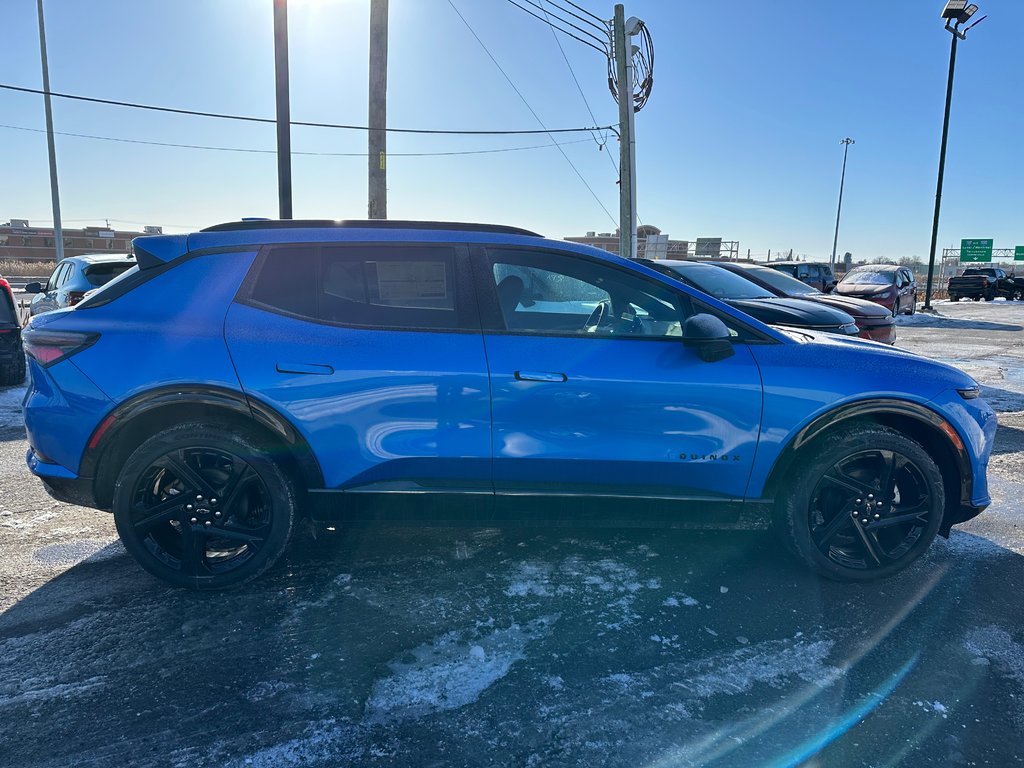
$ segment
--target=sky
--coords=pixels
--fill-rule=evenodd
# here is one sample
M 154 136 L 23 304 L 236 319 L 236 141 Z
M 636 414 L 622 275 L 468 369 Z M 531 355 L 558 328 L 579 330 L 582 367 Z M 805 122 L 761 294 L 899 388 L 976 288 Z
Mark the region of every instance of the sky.
M 830 256 L 845 136 L 856 139 L 849 152 L 838 250 L 864 259 L 928 256 L 950 42 L 939 18 L 944 0 L 915 0 L 868 4 L 796 0 L 783 4 L 749 0 L 629 0 L 625 13 L 644 19 L 655 42 L 654 90 L 636 119 L 639 218 L 677 239 L 721 236 L 757 257 L 790 249 L 811 259 Z M 491 130 L 585 127 L 618 123 L 602 54 L 560 34 L 568 66 L 550 28 L 505 0 L 390 0 L 388 118 L 389 127 Z M 268 0 L 44 0 L 52 91 L 195 110 L 274 117 L 273 3 Z M 266 150 L 265 154 L 154 146 L 57 135 L 56 148 L 64 225 L 163 226 L 165 232 L 186 231 L 247 216 L 277 217 L 275 126 L 168 114 L 54 99 L 54 131 L 131 140 Z M 618 214 L 616 137 L 607 132 L 557 135 L 568 162 L 545 136 L 388 136 L 388 213 L 391 218 L 479 221 L 522 226 L 556 238 L 615 230 Z M 996 248 L 1024 245 L 1024 62 L 1019 53 L 1024 17 L 1021 0 L 978 0 L 987 18 L 959 45 L 938 247 L 958 246 L 960 238 L 994 238 Z M 366 125 L 369 0 L 291 0 L 289 10 L 292 119 Z M 293 151 L 356 154 L 293 156 L 295 218 L 366 218 L 366 134 L 360 131 L 294 127 Z M 42 96 L 0 90 L 0 221 L 20 217 L 45 227 L 52 219 Z M 36 2 L 5 0 L 0 84 L 41 88 Z M 525 105 L 458 15 L 456 7 L 529 103 Z M 481 154 L 402 157 L 398 153 L 432 153 L 533 147 Z M 611 18 L 612 6 L 593 0 L 575 0 L 598 16 Z

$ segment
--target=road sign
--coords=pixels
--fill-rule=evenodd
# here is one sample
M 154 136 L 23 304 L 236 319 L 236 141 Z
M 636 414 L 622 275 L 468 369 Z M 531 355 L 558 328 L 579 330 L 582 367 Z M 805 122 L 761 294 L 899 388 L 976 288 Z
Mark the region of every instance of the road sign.
M 960 262 L 992 262 L 992 257 L 993 239 L 962 239 L 960 253 Z
M 1024 261 L 1024 246 L 1016 246 L 1014 250 L 1014 261 Z

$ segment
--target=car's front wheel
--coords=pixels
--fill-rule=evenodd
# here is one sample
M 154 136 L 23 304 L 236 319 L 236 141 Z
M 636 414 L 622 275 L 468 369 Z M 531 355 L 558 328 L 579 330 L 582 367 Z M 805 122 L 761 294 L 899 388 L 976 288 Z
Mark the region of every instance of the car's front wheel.
M 816 441 L 802 454 L 807 463 L 799 464 L 790 477 L 788 496 L 778 502 L 775 523 L 785 543 L 798 558 L 821 575 L 842 581 L 866 581 L 889 576 L 905 568 L 929 547 L 941 524 L 945 500 L 942 476 L 936 464 L 920 444 L 898 432 L 880 425 L 864 424 L 843 428 Z
M 142 443 L 125 462 L 114 489 L 113 509 L 116 528 L 128 552 L 149 572 L 170 583 L 194 589 L 223 589 L 255 579 L 273 565 L 288 546 L 296 513 L 296 496 L 291 480 L 256 438 L 230 427 L 190 423 L 167 428 Z

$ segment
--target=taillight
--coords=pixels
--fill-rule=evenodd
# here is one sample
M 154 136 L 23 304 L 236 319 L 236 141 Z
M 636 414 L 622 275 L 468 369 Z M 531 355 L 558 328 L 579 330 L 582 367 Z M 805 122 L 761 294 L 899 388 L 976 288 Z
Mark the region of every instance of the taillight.
M 85 296 L 86 292 L 82 291 L 67 291 L 68 306 L 73 306 L 80 302 Z
M 16 306 L 16 302 L 15 302 L 12 289 L 9 283 L 6 279 L 0 278 L 0 290 L 5 290 L 11 300 L 12 304 Z
M 77 353 L 91 345 L 99 338 L 99 334 L 94 333 L 63 331 L 50 331 L 29 329 L 23 335 L 25 352 L 33 359 L 44 367 L 48 367 Z

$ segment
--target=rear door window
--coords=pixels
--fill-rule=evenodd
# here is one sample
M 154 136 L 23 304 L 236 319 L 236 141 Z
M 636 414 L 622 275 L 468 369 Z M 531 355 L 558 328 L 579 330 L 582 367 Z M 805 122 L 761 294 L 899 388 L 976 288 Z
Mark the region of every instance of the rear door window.
M 126 260 L 122 263 L 115 262 L 95 264 L 86 268 L 84 273 L 89 283 L 93 287 L 99 287 L 104 285 L 112 280 L 116 277 L 134 266 L 134 262 Z
M 465 308 L 467 292 L 460 288 L 459 270 L 466 268 L 457 263 L 455 246 L 429 244 L 362 246 L 292 246 L 271 248 L 256 266 L 258 270 L 249 295 L 250 300 L 266 307 L 320 322 L 375 328 L 441 330 L 479 329 L 474 315 Z

